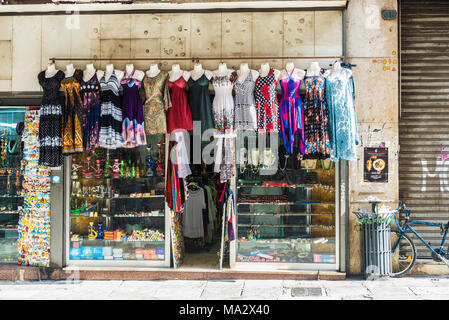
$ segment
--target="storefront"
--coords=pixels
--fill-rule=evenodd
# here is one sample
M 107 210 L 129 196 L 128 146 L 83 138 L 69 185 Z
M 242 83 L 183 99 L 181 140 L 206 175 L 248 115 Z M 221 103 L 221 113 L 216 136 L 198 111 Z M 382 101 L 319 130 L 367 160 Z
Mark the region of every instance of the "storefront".
M 195 132 L 191 135 L 187 150 L 192 160 L 191 172 L 184 180 L 188 194 L 205 200 L 201 237 L 187 236 L 182 229 L 184 210 L 175 213 L 166 195 L 173 170 L 170 166 L 173 135 L 145 133 L 145 144 L 130 148 L 98 148 L 64 156 L 62 171 L 55 169 L 51 173 L 52 261 L 61 267 L 159 267 L 252 270 L 321 270 L 346 271 L 348 196 L 348 164 L 346 160 L 329 161 L 329 154 L 302 158 L 300 134 L 289 149 L 284 136 L 276 134 L 262 139 L 254 134 L 254 144 L 250 144 L 251 136 L 246 138 L 247 130 L 237 131 L 232 138 L 233 147 L 232 158 L 233 175 L 225 180 L 213 165 L 195 161 L 196 154 L 207 152 L 207 143 L 195 144 Z M 336 61 L 345 62 L 345 3 L 341 1 L 326 1 L 313 7 L 304 8 L 295 1 L 296 6 L 285 9 L 256 4 L 250 8 L 222 8 L 218 5 L 202 10 L 196 3 L 179 10 L 159 12 L 155 4 L 137 13 L 104 11 L 96 16 L 81 6 L 80 28 L 56 31 L 66 19 L 65 15 L 40 16 L 43 30 L 47 30 L 41 46 L 70 33 L 70 50 L 46 47 L 38 73 L 46 69 L 48 64 L 55 63 L 55 69 L 64 70 L 72 63 L 74 68 L 87 71 L 92 62 L 96 73 L 111 66 L 130 76 L 124 66 L 147 72 L 150 65 L 158 65 L 163 72 L 174 70 L 173 65 L 179 65 L 181 70 L 191 70 L 200 67 L 212 71 L 223 65 L 229 70 L 240 71 L 246 63 L 253 72 L 265 64 L 276 73 L 277 99 L 281 108 L 283 97 L 282 79 L 293 77 L 289 62 L 297 70 L 332 69 Z M 209 85 L 211 108 L 217 95 L 217 89 Z M 144 105 L 148 98 L 143 79 L 140 96 Z M 301 103 L 305 103 L 306 88 L 301 83 Z M 117 18 L 123 22 L 124 28 L 116 26 Z M 194 205 L 187 200 L 187 207 Z M 41 90 L 33 85 L 29 88 Z

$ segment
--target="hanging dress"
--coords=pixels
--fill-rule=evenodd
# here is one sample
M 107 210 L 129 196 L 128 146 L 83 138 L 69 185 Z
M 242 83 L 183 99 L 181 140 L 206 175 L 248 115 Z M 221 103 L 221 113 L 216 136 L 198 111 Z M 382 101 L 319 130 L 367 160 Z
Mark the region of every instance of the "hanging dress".
M 276 93 L 276 80 L 274 70 L 271 68 L 267 76 L 259 76 L 255 84 L 255 98 L 257 114 L 257 118 L 258 128 L 259 132 L 278 132 L 280 127 L 279 112 Z
M 350 81 L 350 75 L 348 69 L 342 68 L 340 72 L 336 73 L 331 73 L 326 80 L 326 95 L 329 112 L 329 131 L 331 151 L 331 160 L 342 159 L 352 161 L 356 161 L 357 126 L 355 112 L 353 105 L 352 85 Z
M 61 82 L 64 77 L 64 72 L 59 71 L 52 77 L 46 79 L 44 70 L 38 74 L 38 80 L 43 89 L 43 95 L 40 107 L 39 116 L 40 117 L 39 122 L 38 143 L 39 147 L 39 165 L 54 167 L 59 167 L 63 165 L 62 150 L 62 107 L 59 95 L 59 91 Z
M 215 96 L 213 102 L 213 113 L 215 133 L 215 137 L 217 140 L 217 152 L 215 160 L 215 172 L 220 172 L 220 181 L 223 182 L 227 181 L 234 176 L 234 167 L 233 163 L 234 159 L 234 146 L 233 142 L 234 134 L 234 102 L 232 94 L 234 84 L 237 78 L 236 71 L 227 76 L 213 76 L 212 82 L 215 92 Z
M 302 103 L 300 96 L 300 89 L 301 79 L 295 79 L 292 75 L 295 69 L 294 67 L 289 76 L 286 70 L 288 77 L 280 80 L 280 85 L 282 89 L 282 97 L 280 103 L 280 118 L 281 130 L 285 148 L 288 153 L 293 154 L 293 148 L 295 139 L 295 135 L 298 131 L 300 138 L 300 150 L 301 154 L 304 154 L 304 130 L 303 132 L 304 125 Z
M 243 82 L 241 82 L 237 79 L 235 82 L 234 87 L 235 97 L 234 95 L 235 113 L 235 130 L 257 130 L 257 115 L 255 103 L 254 93 L 255 83 L 251 70 Z
M 168 85 L 171 99 L 172 107 L 167 110 L 167 132 L 170 133 L 177 129 L 181 129 L 189 131 L 193 130 L 193 126 L 191 113 L 190 108 L 188 103 L 188 99 L 186 90 L 187 82 L 183 76 L 180 76 L 177 80 L 173 81 L 168 80 Z
M 167 132 L 166 125 L 166 110 L 171 107 L 171 101 L 167 81 L 168 73 L 162 71 L 154 77 L 145 76 L 143 80 L 146 97 L 144 108 L 145 129 L 145 133 L 149 135 L 164 134 Z
M 98 145 L 99 133 L 100 103 L 100 84 L 97 77 L 96 71 L 95 69 L 95 74 L 87 81 L 81 80 L 81 88 L 83 96 L 83 104 L 84 108 L 83 117 L 83 144 L 84 150 L 93 153 Z
M 305 147 L 304 159 L 326 159 L 330 157 L 330 147 L 328 127 L 328 111 L 325 94 L 325 77 L 323 76 L 324 70 L 321 70 L 320 75 L 314 76 L 305 76 L 304 83 L 306 91 L 304 102 L 304 125 Z
M 76 69 L 73 76 L 64 78 L 61 82 L 61 88 L 63 89 L 65 97 L 65 101 L 63 109 L 63 128 L 62 151 L 63 155 L 69 155 L 81 152 L 83 152 L 83 135 L 82 131 L 83 105 L 80 93 L 81 87 L 80 83 L 82 80 L 82 70 Z
M 122 126 L 122 111 L 119 93 L 120 87 L 120 83 L 117 78 L 114 71 L 108 79 L 103 76 L 100 81 L 101 93 L 101 100 L 99 124 L 100 128 L 99 133 L 99 147 L 110 149 L 115 149 L 123 147 Z
M 125 76 L 121 81 L 121 85 L 123 90 L 122 111 L 123 122 L 122 123 L 122 134 L 125 148 L 131 148 L 146 145 L 146 137 L 144 127 L 144 121 L 142 101 L 139 95 L 139 90 L 142 82 L 134 78 L 135 68 L 129 77 L 126 77 L 126 70 L 125 72 Z
M 194 80 L 190 77 L 188 81 L 189 95 L 189 105 L 191 109 L 192 121 L 201 121 L 201 133 L 203 134 L 206 130 L 214 128 L 213 121 L 211 100 L 209 90 L 209 80 L 204 73 L 198 80 Z

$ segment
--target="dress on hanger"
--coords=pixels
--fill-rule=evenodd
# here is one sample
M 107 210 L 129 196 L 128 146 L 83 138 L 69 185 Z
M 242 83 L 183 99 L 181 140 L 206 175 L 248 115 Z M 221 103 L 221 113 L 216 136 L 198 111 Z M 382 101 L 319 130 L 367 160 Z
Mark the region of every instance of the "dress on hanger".
M 154 77 L 145 76 L 143 80 L 146 97 L 144 108 L 145 128 L 145 133 L 150 135 L 163 134 L 167 133 L 166 124 L 166 110 L 171 107 L 171 101 L 167 81 L 168 73 L 162 71 Z
M 304 159 L 327 159 L 330 155 L 330 147 L 328 127 L 328 111 L 325 94 L 325 77 L 323 76 L 324 70 L 322 69 L 319 76 L 306 76 L 304 81 L 306 92 L 304 102 L 304 124 L 305 148 Z
M 292 75 L 295 69 L 293 69 L 289 76 L 280 80 L 280 84 L 282 89 L 282 97 L 280 103 L 280 119 L 282 135 L 284 141 L 284 145 L 288 153 L 293 154 L 293 147 L 295 138 L 295 134 L 299 131 L 301 146 L 301 154 L 304 154 L 304 132 L 303 130 L 304 126 L 302 104 L 300 96 L 300 89 L 301 79 L 296 79 L 292 77 Z
M 215 160 L 215 172 L 220 172 L 220 181 L 224 182 L 230 179 L 234 176 L 234 167 L 233 163 L 234 155 L 234 147 L 233 143 L 234 131 L 234 102 L 232 94 L 234 84 L 237 78 L 236 72 L 234 72 L 227 76 L 213 76 L 212 82 L 215 92 L 215 96 L 213 102 L 213 111 L 215 134 L 217 138 L 217 152 Z
M 61 88 L 63 89 L 65 97 L 65 101 L 63 109 L 63 130 L 62 151 L 63 155 L 68 155 L 81 152 L 83 151 L 82 121 L 83 113 L 83 102 L 80 94 L 82 77 L 83 73 L 82 70 L 76 69 L 73 76 L 67 77 L 61 81 Z
M 357 125 L 353 104 L 352 85 L 348 76 L 350 72 L 343 67 L 340 73 L 329 75 L 326 80 L 326 95 L 329 112 L 329 131 L 331 151 L 331 160 L 342 159 L 352 161 L 357 159 L 356 153 Z
M 255 82 L 253 79 L 253 77 L 251 70 L 245 80 L 241 82 L 237 79 L 235 82 L 234 87 L 235 97 L 234 95 L 235 113 L 235 126 L 236 130 L 257 130 L 257 114 L 255 104 L 254 94 Z
M 192 121 L 201 121 L 201 132 L 202 134 L 208 129 L 214 128 L 213 121 L 211 100 L 209 90 L 209 79 L 203 74 L 198 80 L 194 80 L 190 77 L 188 81 L 189 95 L 189 104 L 191 109 Z
M 278 132 L 280 127 L 279 112 L 276 93 L 276 85 L 277 83 L 273 69 L 270 70 L 267 76 L 259 76 L 255 84 L 255 97 L 257 114 L 258 124 L 258 130 L 262 132 Z
M 134 78 L 135 68 L 132 73 L 129 77 L 126 77 L 126 69 L 125 72 L 125 76 L 121 81 L 121 85 L 123 90 L 122 111 L 123 122 L 122 125 L 122 134 L 124 141 L 124 148 L 132 148 L 144 145 L 146 145 L 146 137 L 144 127 L 144 121 L 142 101 L 139 95 L 139 90 L 142 82 Z
M 117 78 L 114 71 L 107 81 L 104 75 L 100 80 L 101 94 L 101 101 L 99 125 L 100 126 L 99 135 L 99 146 L 108 149 L 115 149 L 123 147 L 122 126 L 122 111 L 119 93 L 120 87 L 120 83 Z
M 98 80 L 96 72 L 95 72 L 94 76 L 86 82 L 83 79 L 81 82 L 81 88 L 83 95 L 83 104 L 84 108 L 83 119 L 83 142 L 84 150 L 93 153 L 98 145 L 99 131 L 100 105 L 100 84 Z
M 62 107 L 59 95 L 59 91 L 61 82 L 64 77 L 64 72 L 59 71 L 52 77 L 46 79 L 44 70 L 38 74 L 38 80 L 43 89 L 43 95 L 40 107 L 39 134 L 39 165 L 54 167 L 59 167 L 63 165 L 62 156 Z
M 193 130 L 193 125 L 191 113 L 190 108 L 188 103 L 188 99 L 186 91 L 187 82 L 183 76 L 180 76 L 177 80 L 173 81 L 168 80 L 168 85 L 171 99 L 172 107 L 167 110 L 167 132 L 170 133 L 177 129 L 183 129 L 188 131 Z

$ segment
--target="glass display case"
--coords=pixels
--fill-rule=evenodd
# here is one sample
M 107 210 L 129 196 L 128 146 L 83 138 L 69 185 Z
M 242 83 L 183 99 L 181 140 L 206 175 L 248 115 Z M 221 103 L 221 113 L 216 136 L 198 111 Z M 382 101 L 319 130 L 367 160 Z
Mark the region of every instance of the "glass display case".
M 22 167 L 21 163 L 23 156 L 23 152 L 21 135 L 26 112 L 26 108 L 2 108 L 0 111 L 0 263 L 17 263 L 18 259 L 18 251 L 17 247 L 18 233 L 18 224 L 20 212 L 23 206 L 22 185 Z
M 260 151 L 259 161 L 251 161 L 251 149 L 248 155 L 246 164 L 237 164 L 237 177 L 235 183 L 237 198 L 237 214 L 235 260 L 236 267 L 287 269 L 320 269 L 335 269 L 337 264 L 336 257 L 337 249 L 336 232 L 335 171 L 336 164 L 328 160 L 315 160 L 299 161 L 295 155 L 285 156 L 284 148 L 280 141 L 278 158 L 270 168 L 264 161 L 264 151 Z
M 69 210 L 68 255 L 69 265 L 130 265 L 169 266 L 170 259 L 169 240 L 169 221 L 166 214 L 165 194 L 165 135 L 147 135 L 148 147 L 122 148 L 114 150 L 97 149 L 94 154 L 84 153 L 75 155 L 65 161 L 70 161 L 70 183 L 69 190 L 70 206 Z

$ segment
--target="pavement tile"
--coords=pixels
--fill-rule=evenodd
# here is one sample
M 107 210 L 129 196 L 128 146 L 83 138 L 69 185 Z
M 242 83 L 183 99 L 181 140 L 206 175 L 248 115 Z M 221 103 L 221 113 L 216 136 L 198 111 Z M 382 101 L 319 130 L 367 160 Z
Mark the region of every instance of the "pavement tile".
M 283 280 L 245 280 L 244 283 L 244 288 L 255 288 L 259 289 L 272 288 L 282 288 L 283 284 Z
M 345 285 L 343 286 L 335 286 L 331 287 L 327 286 L 324 287 L 325 291 L 325 294 L 328 296 L 340 297 L 355 296 L 366 296 L 370 295 L 370 291 L 367 288 L 360 285 Z
M 416 295 L 407 287 L 368 287 L 368 289 L 370 293 L 374 297 L 386 297 L 384 298 L 391 297 L 395 298 L 398 296 L 407 296 L 416 297 Z

